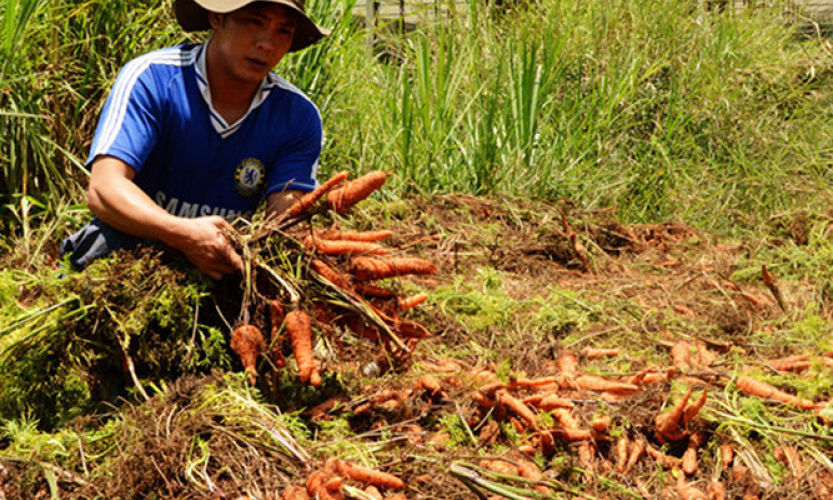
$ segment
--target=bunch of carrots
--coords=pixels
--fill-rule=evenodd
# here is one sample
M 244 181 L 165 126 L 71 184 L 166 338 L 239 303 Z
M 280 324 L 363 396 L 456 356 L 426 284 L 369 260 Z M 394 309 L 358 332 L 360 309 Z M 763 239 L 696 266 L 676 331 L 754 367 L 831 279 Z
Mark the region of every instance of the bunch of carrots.
M 294 241 L 302 262 L 304 288 L 282 300 L 279 291 L 270 294 L 276 298 L 260 305 L 268 310 L 270 338 L 266 339 L 259 328 L 248 321 L 248 302 L 244 299 L 242 320 L 232 332 L 231 345 L 239 357 L 253 385 L 257 380 L 257 366 L 262 354 L 271 357 L 273 366 L 280 368 L 287 366 L 284 351 L 291 347 L 297 366 L 299 381 L 316 386 L 322 383 L 321 370 L 313 355 L 313 325 L 323 332 L 338 327 L 379 343 L 382 348 L 380 359 L 387 363 L 407 359 L 419 340 L 430 336 L 430 332 L 418 322 L 404 319 L 402 314 L 427 300 L 427 294 L 404 297 L 391 288 L 380 286 L 377 282 L 407 275 L 431 275 L 438 270 L 430 261 L 419 258 L 396 255 L 396 249 L 387 246 L 382 242 L 393 235 L 390 230 L 356 231 L 342 231 L 334 228 L 320 229 L 313 225 L 313 215 L 343 214 L 384 185 L 390 173 L 375 171 L 351 181 L 347 180 L 348 172 L 339 172 L 318 188 L 297 200 L 278 220 L 270 221 L 271 227 L 267 232 L 277 232 L 286 239 Z M 341 307 L 321 297 L 334 294 L 340 295 L 348 307 Z M 261 233 L 250 241 L 257 244 L 263 239 Z M 264 297 L 271 293 L 258 290 L 255 296 Z M 243 254 L 256 255 L 258 248 Z
M 344 497 L 342 493 L 343 489 L 349 488 L 349 484 L 354 484 L 360 486 L 363 497 L 381 500 L 408 500 L 404 494 L 398 492 L 384 497 L 380 491 L 399 490 L 405 487 L 405 482 L 394 475 L 373 469 L 348 461 L 331 458 L 325 464 L 323 468 L 313 471 L 308 477 L 304 487 L 295 486 L 287 488 L 281 495 L 281 500 L 307 500 L 311 499 L 326 500 L 340 500 Z M 355 494 L 350 498 L 356 498 Z

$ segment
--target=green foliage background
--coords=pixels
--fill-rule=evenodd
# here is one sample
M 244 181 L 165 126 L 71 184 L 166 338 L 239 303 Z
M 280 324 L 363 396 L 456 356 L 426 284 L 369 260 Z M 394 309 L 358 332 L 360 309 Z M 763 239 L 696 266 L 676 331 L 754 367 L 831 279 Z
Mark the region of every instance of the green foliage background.
M 695 2 L 675 0 L 614 2 L 540 0 L 497 5 L 473 0 L 446 20 L 402 34 L 395 23 L 377 28 L 375 50 L 368 50 L 366 35 L 349 0 L 317 0 L 309 5 L 314 20 L 335 30 L 323 44 L 286 58 L 276 70 L 308 93 L 321 109 L 327 133 L 322 174 L 346 167 L 357 172 L 380 168 L 396 172 L 397 191 L 464 192 L 553 200 L 565 195 L 590 208 L 615 205 L 624 221 L 685 220 L 707 228 L 728 231 L 753 228 L 772 215 L 784 211 L 821 209 L 829 203 L 833 146 L 831 139 L 831 49 L 828 41 L 783 12 L 786 4 L 776 1 L 755 9 L 702 11 Z M 84 160 L 103 101 L 121 66 L 131 58 L 156 48 L 191 40 L 173 22 L 170 1 L 115 2 L 110 0 L 11 0 L 0 6 L 4 63 L 0 79 L 0 177 L 8 235 L 21 217 L 31 217 L 43 210 L 56 215 L 83 200 Z M 59 236 L 86 220 L 84 212 L 62 219 Z M 21 198 L 32 195 L 36 209 L 22 213 Z

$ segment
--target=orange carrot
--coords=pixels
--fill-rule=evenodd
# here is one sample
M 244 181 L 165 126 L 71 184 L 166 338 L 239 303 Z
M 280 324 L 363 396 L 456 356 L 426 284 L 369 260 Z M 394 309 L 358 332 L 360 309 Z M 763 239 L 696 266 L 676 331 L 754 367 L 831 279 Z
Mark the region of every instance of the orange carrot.
M 442 393 L 442 389 L 440 381 L 432 375 L 424 375 L 417 379 L 414 385 L 416 390 L 423 390 L 432 394 L 438 394 Z
M 536 406 L 544 411 L 550 411 L 558 408 L 567 409 L 571 409 L 576 405 L 572 402 L 567 400 L 562 399 L 556 394 L 549 394 L 544 397 Z
M 554 439 L 552 435 L 549 431 L 543 430 L 538 435 L 540 441 L 540 445 L 542 453 L 545 457 L 549 458 L 553 456 L 555 452 L 555 443 Z
M 511 380 L 510 384 L 513 388 L 520 387 L 526 388 L 528 389 L 533 388 L 537 388 L 543 386 L 547 386 L 558 382 L 557 377 L 546 377 L 533 379 L 529 379 L 522 377 Z
M 629 440 L 626 435 L 622 435 L 617 439 L 616 446 L 616 471 L 619 473 L 623 473 L 627 464 L 628 455 L 629 447 Z
M 703 391 L 700 398 L 694 403 L 690 407 L 685 408 L 682 420 L 683 425 L 686 426 L 690 423 L 704 405 L 706 401 L 707 397 L 707 393 L 710 382 Z
M 731 444 L 727 443 L 723 443 L 720 447 L 721 460 L 724 466 L 728 468 L 732 464 L 734 457 L 734 453 Z
M 645 451 L 661 466 L 665 468 L 672 469 L 679 465 L 679 460 L 675 457 L 669 456 L 658 450 L 650 445 L 646 445 Z
M 313 357 L 311 324 L 309 315 L 304 311 L 299 309 L 288 313 L 286 317 L 286 329 L 290 337 L 298 367 L 300 380 L 305 383 L 308 382 L 315 384 L 316 379 L 320 384 L 320 377 L 317 373 L 317 365 Z
M 686 431 L 681 428 L 682 419 L 684 415 L 684 411 L 693 389 L 691 385 L 688 390 L 678 404 L 673 407 L 670 411 L 658 415 L 655 419 L 655 424 L 657 437 L 661 442 L 668 441 L 678 441 L 682 439 L 686 436 Z
M 684 474 L 678 474 L 677 493 L 680 499 L 681 500 L 706 500 L 706 494 L 693 486 L 686 484 Z
M 559 356 L 557 360 L 557 364 L 561 374 L 571 378 L 574 378 L 578 373 L 578 359 L 573 351 L 565 350 Z
M 562 441 L 575 442 L 591 441 L 593 437 L 592 432 L 588 429 L 572 429 L 560 428 L 558 429 L 552 429 L 551 432 L 554 437 Z
M 352 255 L 385 255 L 388 250 L 380 244 L 359 241 L 315 239 L 309 234 L 304 240 L 304 244 L 308 249 L 317 251 L 320 254 L 333 256 Z
M 814 410 L 814 414 L 823 424 L 828 426 L 833 425 L 833 419 L 827 417 L 826 411 L 829 407 L 833 408 L 833 399 L 829 402 L 821 402 L 815 405 Z
M 666 372 L 654 373 L 648 373 L 644 376 L 643 380 L 643 384 L 663 383 L 675 377 L 677 372 L 676 368 L 669 368 Z
M 682 371 L 686 371 L 690 369 L 692 364 L 691 353 L 691 345 L 685 341 L 680 340 L 671 348 L 671 354 L 674 366 Z
M 472 370 L 470 374 L 471 380 L 476 383 L 488 383 L 497 381 L 497 376 L 494 371 L 494 368 L 479 366 Z
M 708 500 L 725 500 L 726 496 L 726 488 L 724 483 L 720 481 L 712 481 L 707 485 L 706 489 L 706 493 L 708 496 Z
M 360 315 L 350 315 L 342 318 L 340 324 L 342 324 L 355 333 L 370 340 L 375 341 L 380 338 L 380 334 L 376 326 L 368 325 Z
M 562 426 L 566 429 L 574 430 L 579 428 L 579 423 L 568 409 L 556 408 L 551 411 L 551 414 L 556 421 Z
M 746 394 L 784 403 L 798 406 L 805 410 L 813 409 L 816 404 L 811 401 L 791 395 L 772 386 L 748 376 L 740 376 L 736 381 L 736 387 Z
M 385 488 L 394 489 L 400 489 L 404 487 L 404 482 L 394 475 L 342 460 L 338 462 L 338 469 L 341 474 L 353 480 Z
M 376 487 L 371 485 L 371 486 L 366 487 L 364 491 L 371 497 L 375 500 L 384 500 L 383 496 L 382 495 Z
M 431 333 L 421 324 L 413 321 L 397 321 L 394 326 L 397 332 L 403 337 L 410 339 L 422 339 L 431 337 Z
M 370 281 L 395 277 L 405 275 L 426 275 L 436 273 L 437 269 L 433 263 L 422 259 L 414 258 L 394 258 L 385 260 L 369 257 L 357 257 L 351 260 L 352 270 L 354 274 L 359 280 L 366 281 Z
M 423 303 L 428 299 L 428 295 L 425 293 L 420 293 L 413 296 L 399 299 L 398 302 L 398 307 L 400 312 L 403 312 L 418 306 Z
M 496 397 L 499 404 L 515 413 L 525 421 L 529 425 L 534 427 L 538 416 L 527 406 L 519 400 L 510 394 L 505 390 L 497 390 Z
M 333 476 L 328 479 L 324 484 L 325 488 L 329 491 L 336 491 L 340 490 L 342 484 L 345 478 L 341 476 Z
M 326 483 L 331 476 L 325 472 L 320 470 L 316 470 L 308 477 L 306 485 L 307 491 L 312 497 L 318 500 L 336 500 L 336 497 L 332 495 L 326 487 Z
M 321 239 L 328 240 L 341 240 L 367 242 L 376 242 L 386 239 L 392 235 L 394 231 L 388 230 L 356 231 L 344 231 L 333 230 L 329 231 L 316 232 L 316 236 Z
M 593 469 L 593 462 L 595 455 L 596 450 L 592 443 L 588 441 L 589 442 L 582 442 L 578 447 L 579 465 L 590 473 Z
M 639 439 L 635 439 L 632 443 L 628 460 L 623 473 L 627 476 L 645 452 L 645 447 Z
M 778 371 L 802 371 L 808 369 L 812 364 L 809 358 L 810 354 L 801 354 L 778 359 L 770 360 L 766 361 L 767 364 Z
M 391 290 L 370 284 L 366 283 L 356 283 L 354 288 L 357 293 L 366 297 L 385 298 L 390 298 L 395 296 L 395 293 Z
M 380 188 L 391 174 L 381 171 L 374 171 L 347 183 L 343 186 L 327 194 L 327 202 L 334 211 L 340 214 L 345 212 L 351 208 L 356 204 L 367 198 L 371 193 Z
M 501 474 L 514 476 L 519 475 L 519 468 L 515 465 L 505 460 L 484 460 L 479 461 L 479 465 L 487 470 Z
M 282 492 L 280 500 L 309 500 L 309 496 L 306 489 L 296 486 L 292 486 Z
M 697 450 L 702 445 L 704 438 L 699 432 L 695 432 L 690 435 L 686 451 L 684 453 L 682 459 L 682 469 L 685 475 L 692 475 L 696 472 L 698 463 L 697 460 Z
M 538 447 L 533 444 L 529 443 L 525 443 L 518 446 L 518 451 L 523 454 L 527 456 L 535 456 L 538 452 Z
M 624 380 L 626 384 L 627 383 L 638 386 L 643 384 L 646 376 L 655 369 L 651 367 L 647 367 L 642 370 L 636 374 L 632 376 L 628 377 Z
M 349 288 L 349 284 L 345 278 L 337 271 L 321 260 L 317 259 L 313 259 L 310 263 L 311 268 L 320 275 L 335 285 L 340 288 Z
M 603 433 L 607 432 L 609 430 L 612 420 L 610 416 L 602 416 L 596 418 L 591 422 L 591 426 L 596 432 Z
M 672 378 L 676 375 L 676 368 L 669 368 L 662 371 L 662 369 L 654 367 L 647 367 L 635 375 L 625 379 L 623 382 L 639 386 L 650 384 L 662 383 Z
M 588 347 L 581 350 L 581 355 L 588 359 L 594 359 L 600 357 L 609 357 L 618 356 L 620 352 L 620 349 L 610 349 L 592 348 Z
M 741 463 L 741 461 L 738 461 L 733 464 L 731 472 L 731 477 L 734 482 L 750 482 L 754 480 L 754 477 L 750 469 Z
M 463 368 L 457 361 L 446 358 L 435 362 L 424 360 L 419 363 L 426 371 L 445 373 L 452 373 L 461 371 Z
M 612 381 L 599 376 L 587 375 L 583 375 L 575 378 L 575 385 L 581 390 L 597 392 L 605 392 L 624 395 L 633 394 L 638 392 L 639 388 L 634 385 L 616 381 Z
M 497 381 L 495 382 L 488 383 L 479 387 L 478 391 L 485 395 L 494 396 L 497 391 L 508 388 L 508 384 L 503 382 Z
M 244 367 L 249 376 L 251 384 L 255 384 L 257 375 L 256 366 L 257 358 L 263 351 L 266 348 L 265 341 L 261 332 L 256 326 L 244 324 L 235 329 L 231 338 L 231 348 L 239 356 Z
M 531 481 L 539 482 L 543 480 L 543 475 L 536 464 L 528 460 L 522 458 L 518 460 L 518 471 L 520 476 Z M 549 488 L 542 484 L 533 484 L 532 488 L 540 493 L 547 495 L 551 493 Z
M 293 203 L 289 210 L 289 217 L 294 218 L 299 216 L 307 210 L 325 194 L 337 185 L 344 181 L 349 175 L 347 171 L 342 171 L 337 173 L 327 181 L 314 190 L 304 195 Z

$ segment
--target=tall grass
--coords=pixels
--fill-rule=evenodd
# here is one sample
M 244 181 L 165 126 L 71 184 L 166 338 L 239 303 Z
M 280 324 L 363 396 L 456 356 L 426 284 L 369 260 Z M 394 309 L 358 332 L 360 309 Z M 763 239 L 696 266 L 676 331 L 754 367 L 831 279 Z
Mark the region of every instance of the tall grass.
M 351 0 L 317 0 L 308 4 L 314 20 L 335 30 L 324 43 L 286 58 L 277 69 L 318 103 L 325 123 L 324 172 L 347 167 L 360 171 L 380 168 L 395 171 L 397 189 L 518 196 L 546 200 L 569 197 L 588 207 L 616 206 L 624 220 L 633 222 L 680 218 L 714 229 L 753 227 L 774 212 L 825 207 L 830 200 L 833 130 L 829 125 L 833 88 L 830 56 L 819 41 L 800 37 L 798 27 L 784 21 L 782 6 L 725 12 L 699 10 L 694 2 L 643 0 L 604 2 L 600 0 L 538 0 L 499 5 L 476 0 L 437 23 L 426 24 L 407 34 L 394 29 L 399 23 L 377 27 L 375 50 L 368 52 L 365 35 L 352 15 Z M 0 177 L 5 193 L 77 199 L 86 174 L 81 167 L 104 98 L 122 63 L 146 51 L 187 40 L 172 20 L 169 1 L 114 2 L 110 0 L 6 0 L 2 45 L 6 58 L 0 97 Z
M 96 0 L 66 0 L 58 2 L 45 2 L 38 0 L 8 0 L 3 11 L 3 44 L 5 59 L 0 85 L 0 200 L 18 213 L 27 196 L 37 197 L 39 207 L 54 214 L 65 198 L 77 199 L 87 174 L 83 167 L 84 159 L 106 91 L 112 84 L 120 66 L 129 59 L 153 48 L 183 37 L 178 31 L 159 23 L 170 4 L 146 1 L 128 3 Z
M 328 123 L 341 137 L 326 153 L 330 162 L 357 157 L 363 168 L 387 168 L 399 172 L 404 183 L 428 191 L 490 193 L 549 199 L 566 196 L 595 207 L 615 205 L 626 221 L 684 218 L 712 228 L 748 227 L 775 211 L 801 207 L 823 207 L 829 200 L 831 129 L 824 125 L 830 106 L 830 61 L 816 41 L 798 39 L 777 8 L 722 13 L 699 11 L 693 2 L 635 0 L 631 2 L 544 1 L 501 11 L 471 1 L 468 16 L 457 16 L 393 40 L 386 50 L 395 55 L 367 73 L 353 74 L 363 98 L 356 111 L 365 117 L 342 129 L 339 123 Z

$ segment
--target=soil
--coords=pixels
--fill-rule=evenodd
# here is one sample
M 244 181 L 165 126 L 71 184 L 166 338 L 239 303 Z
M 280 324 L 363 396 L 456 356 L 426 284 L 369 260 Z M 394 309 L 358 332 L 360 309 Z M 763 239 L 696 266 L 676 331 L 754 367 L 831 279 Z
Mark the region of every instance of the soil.
M 679 460 L 696 430 L 706 438 L 698 453 L 700 465 L 684 482 L 703 491 L 713 480 L 725 483 L 728 498 L 831 499 L 833 472 L 813 455 L 833 456 L 831 430 L 809 412 L 766 400 L 740 402 L 732 380 L 749 364 L 763 377 L 784 374 L 767 366 L 767 361 L 798 354 L 811 354 L 811 374 L 831 378 L 829 343 L 811 346 L 778 341 L 778 332 L 788 330 L 801 311 L 812 308 L 824 322 L 830 322 L 830 304 L 814 295 L 810 280 L 778 280 L 789 307 L 785 312 L 761 280 L 737 280 L 732 276 L 755 259 L 755 250 L 746 243 L 727 242 L 677 221 L 640 225 L 621 225 L 612 211 L 583 211 L 566 200 L 556 205 L 510 202 L 458 195 L 416 199 L 376 211 L 372 206 L 350 219 L 355 229 L 377 227 L 385 211 L 394 235 L 386 244 L 398 254 L 424 257 L 439 266 L 435 275 L 400 278 L 394 290 L 425 290 L 437 300 L 401 316 L 423 324 L 433 335 L 416 343 L 411 355 L 393 355 L 368 340 L 358 341 L 336 320 L 318 319 L 317 331 L 329 340 L 317 352 L 324 380 L 320 387 L 300 386 L 290 371 L 261 361 L 257 386 L 265 404 L 275 404 L 284 415 L 294 415 L 308 432 L 300 440 L 310 457 L 305 460 L 240 437 L 246 421 L 232 423 L 215 411 L 196 411 L 207 387 L 234 386 L 220 372 L 184 376 L 151 401 L 121 406 L 118 414 L 130 431 L 113 440 L 118 459 L 108 461 L 106 474 L 56 465 L 60 498 L 242 498 L 276 499 L 291 486 L 304 486 L 313 471 L 327 471 L 326 459 L 336 456 L 402 477 L 406 499 L 531 498 L 536 494 L 515 469 L 496 474 L 486 457 L 511 465 L 531 460 L 541 472 L 546 498 L 678 498 L 678 470 L 671 470 L 643 456 L 628 475 L 616 471 L 616 441 L 624 436 L 651 446 Z M 599 417 L 610 417 L 608 428 L 581 442 L 557 438 L 569 426 L 554 412 L 532 426 L 482 386 L 499 380 L 508 395 L 531 400 L 539 392 L 521 381 L 562 377 L 551 383 L 574 407 L 568 411 L 584 431 Z M 50 498 L 50 484 L 34 462 L 0 459 L 0 499 Z M 468 309 L 451 299 L 455 290 L 484 290 L 482 270 L 498 271 L 500 299 L 480 314 L 495 314 L 508 303 L 515 308 L 495 321 L 473 326 Z M 707 407 L 680 428 L 682 438 L 668 442 L 656 434 L 655 417 L 673 406 L 690 385 L 695 385 L 692 403 L 708 385 Z M 624 382 L 652 367 L 661 379 L 625 395 L 571 388 L 579 374 L 588 374 Z M 773 444 L 798 446 L 804 469 L 797 478 L 772 457 Z M 802 443 L 794 433 L 730 423 L 721 415 L 746 416 L 752 405 L 769 426 L 812 434 Z M 789 244 L 807 245 L 807 218 L 798 218 L 786 226 Z M 718 445 L 729 442 L 735 446 L 734 464 L 723 465 L 717 457 Z M 112 416 L 72 421 L 76 429 L 101 429 Z M 587 348 L 616 348 L 618 354 L 591 359 L 580 354 Z M 269 333 L 268 312 L 256 307 L 250 320 Z M 578 355 L 578 373 L 568 377 L 562 363 L 569 352 Z M 691 358 L 687 363 L 672 357 L 672 348 L 683 342 Z M 812 395 L 818 406 L 833 398 L 831 387 Z M 292 350 L 284 344 L 284 354 L 291 366 Z M 506 487 L 520 488 L 515 496 L 506 496 Z M 195 453 L 207 459 L 195 468 Z M 364 488 L 367 484 L 351 481 L 343 484 Z

